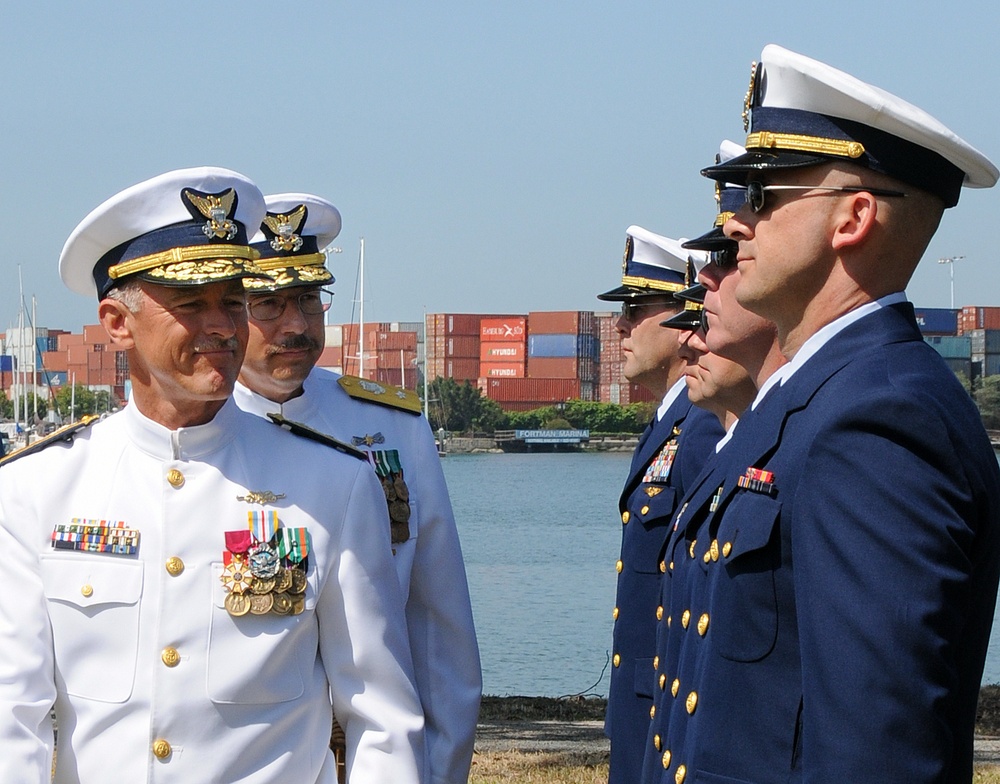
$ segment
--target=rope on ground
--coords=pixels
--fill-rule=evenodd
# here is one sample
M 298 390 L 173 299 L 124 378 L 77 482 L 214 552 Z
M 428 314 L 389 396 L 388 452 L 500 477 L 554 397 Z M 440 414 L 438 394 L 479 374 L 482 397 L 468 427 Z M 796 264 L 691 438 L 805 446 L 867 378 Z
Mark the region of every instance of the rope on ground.
M 595 682 L 584 690 L 574 694 L 563 695 L 557 698 L 560 700 L 576 698 L 597 697 L 603 696 L 593 690 L 601 683 L 607 670 L 610 660 L 610 652 L 606 650 L 606 661 L 596 682 Z

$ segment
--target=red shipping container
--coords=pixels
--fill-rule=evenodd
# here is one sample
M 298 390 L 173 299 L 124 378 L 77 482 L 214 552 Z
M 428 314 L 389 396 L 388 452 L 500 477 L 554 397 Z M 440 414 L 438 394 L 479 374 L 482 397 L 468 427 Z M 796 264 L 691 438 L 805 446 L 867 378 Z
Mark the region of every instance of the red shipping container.
M 480 345 L 480 352 L 479 357 L 482 362 L 519 362 L 523 364 L 525 357 L 525 343 L 489 342 L 484 341 Z
M 525 378 L 525 367 L 523 363 L 483 362 L 480 365 L 480 378 Z
M 343 364 L 343 353 L 342 346 L 326 346 L 320 356 L 317 365 L 324 368 L 342 368 Z
M 527 332 L 526 325 L 526 318 L 522 316 L 514 318 L 500 319 L 483 318 L 480 323 L 480 341 L 495 341 L 508 343 L 519 341 L 523 344 L 526 339 Z
M 57 339 L 57 350 L 61 351 L 65 351 L 71 346 L 84 345 L 84 338 L 82 334 L 60 334 Z
M 966 306 L 962 308 L 959 321 L 963 323 L 965 331 L 970 331 L 974 329 L 1000 329 L 1000 307 Z
M 489 378 L 487 382 L 486 395 L 491 399 L 501 402 L 524 401 L 542 401 L 546 404 L 579 398 L 580 382 L 574 379 L 536 379 L 532 378 L 516 379 L 505 379 Z
M 459 381 L 470 380 L 474 381 L 480 377 L 479 371 L 480 365 L 478 358 L 457 358 L 446 360 L 446 372 L 445 377 Z
M 83 328 L 83 343 L 92 344 L 106 344 L 110 343 L 110 339 L 103 325 L 99 324 L 97 325 L 85 325 Z
M 557 358 L 537 357 L 529 357 L 527 361 L 527 377 L 542 379 L 579 379 L 580 362 L 574 357 Z
M 376 361 L 375 366 L 382 368 L 396 368 L 405 367 L 408 372 L 415 371 L 416 349 L 402 350 L 389 349 L 377 351 Z
M 42 363 L 44 368 L 49 371 L 58 372 L 67 370 L 68 361 L 67 352 L 63 351 L 42 352 Z
M 471 336 L 453 336 L 448 338 L 445 352 L 445 356 L 449 358 L 473 358 L 478 361 L 480 354 L 480 343 L 478 334 Z
M 86 366 L 88 362 L 88 357 L 91 346 L 82 344 L 69 346 L 66 352 L 67 356 L 66 361 L 68 365 L 79 365 Z
M 539 312 L 528 312 L 528 334 L 592 334 L 594 330 L 594 313 L 590 311 L 543 311 Z
M 394 350 L 401 350 L 416 351 L 417 343 L 417 333 L 413 332 L 405 332 L 379 331 L 375 337 L 375 346 L 379 351 Z

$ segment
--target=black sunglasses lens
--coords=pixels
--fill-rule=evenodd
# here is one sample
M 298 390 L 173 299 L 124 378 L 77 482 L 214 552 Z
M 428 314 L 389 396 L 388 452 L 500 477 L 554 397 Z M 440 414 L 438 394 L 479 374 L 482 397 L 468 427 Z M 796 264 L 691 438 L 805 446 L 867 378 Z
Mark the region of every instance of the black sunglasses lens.
M 762 183 L 758 181 L 752 181 L 747 183 L 746 194 L 746 200 L 754 213 L 760 212 L 764 206 L 765 191 Z

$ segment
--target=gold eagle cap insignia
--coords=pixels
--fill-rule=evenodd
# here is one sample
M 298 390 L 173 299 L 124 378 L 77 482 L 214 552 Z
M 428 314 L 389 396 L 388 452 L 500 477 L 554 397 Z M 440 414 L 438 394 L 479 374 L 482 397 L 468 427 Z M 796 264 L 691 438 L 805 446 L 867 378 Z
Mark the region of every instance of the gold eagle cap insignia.
M 299 250 L 304 245 L 300 235 L 308 213 L 306 205 L 302 204 L 289 213 L 281 214 L 267 212 L 261 227 L 273 235 L 270 242 L 271 247 L 277 252 L 283 251 L 287 252 Z
M 232 218 L 235 208 L 237 195 L 235 190 L 230 188 L 217 194 L 204 194 L 185 187 L 182 191 L 182 198 L 196 209 L 199 214 L 208 220 L 201 230 L 209 237 L 231 240 L 236 236 L 238 229 Z

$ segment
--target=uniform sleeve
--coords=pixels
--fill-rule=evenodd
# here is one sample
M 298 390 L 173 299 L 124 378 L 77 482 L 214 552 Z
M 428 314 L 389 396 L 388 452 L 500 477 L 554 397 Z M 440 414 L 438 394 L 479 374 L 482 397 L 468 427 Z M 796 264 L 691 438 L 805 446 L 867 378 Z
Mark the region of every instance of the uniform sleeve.
M 792 550 L 802 664 L 802 767 L 810 781 L 873 781 L 926 782 L 944 781 L 961 735 L 972 737 L 971 727 L 954 727 L 955 699 L 974 676 L 964 675 L 960 651 L 978 647 L 968 639 L 984 621 L 987 636 L 995 593 L 977 597 L 973 579 L 977 508 L 982 501 L 966 476 L 970 456 L 956 450 L 947 428 L 916 401 L 893 401 L 891 406 L 860 400 L 816 436 L 808 453 L 796 495 Z
M 50 714 L 55 698 L 53 648 L 37 555 L 19 535 L 17 513 L 11 501 L 10 483 L 4 482 L 0 484 L 0 550 L 4 558 L 3 579 L 5 600 L 0 601 L 0 726 L 0 781 L 50 782 L 54 741 Z M 33 529 L 25 523 L 24 529 Z
M 347 772 L 351 781 L 407 783 L 420 781 L 423 762 L 423 717 L 415 691 L 401 595 L 391 555 L 388 521 L 384 493 L 368 464 L 360 464 L 342 522 L 338 549 L 317 606 L 320 628 L 320 651 L 331 687 L 334 710 L 347 738 Z
M 464 564 L 454 517 L 440 462 L 430 429 L 422 418 L 417 447 L 413 452 L 415 481 L 411 487 L 418 499 L 418 531 L 406 613 L 417 686 L 425 714 L 427 739 L 429 779 L 430 784 L 464 784 L 468 778 L 473 750 L 482 686 L 480 661 Z

